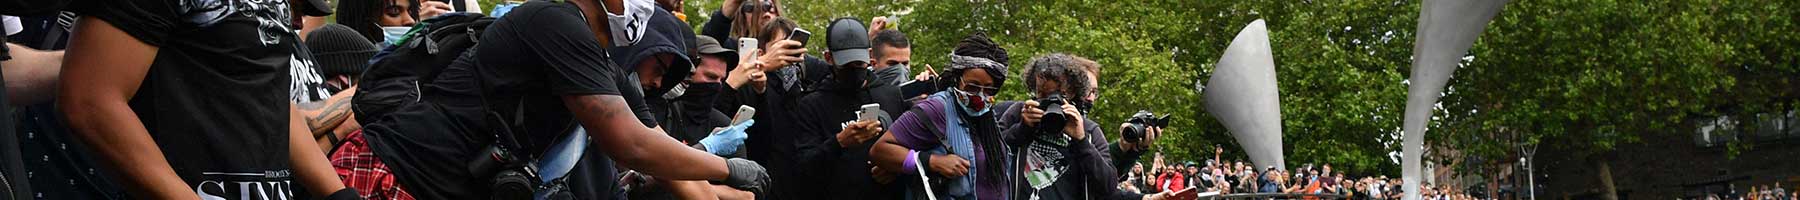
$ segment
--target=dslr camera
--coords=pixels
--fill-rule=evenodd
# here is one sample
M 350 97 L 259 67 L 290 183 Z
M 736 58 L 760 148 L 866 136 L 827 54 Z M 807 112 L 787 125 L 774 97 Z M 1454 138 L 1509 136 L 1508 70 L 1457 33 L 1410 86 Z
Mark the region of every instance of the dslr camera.
M 1134 142 L 1142 142 L 1145 138 L 1148 128 L 1154 127 L 1159 128 L 1163 128 L 1167 126 L 1169 122 L 1169 115 L 1165 114 L 1160 116 L 1160 117 L 1151 112 L 1144 110 L 1140 110 L 1131 117 L 1128 122 L 1129 125 L 1123 130 L 1122 135 L 1125 139 Z
M 1065 113 L 1062 107 L 1066 99 L 1060 94 L 1053 94 L 1034 100 L 1039 103 L 1038 108 L 1046 112 L 1041 118 L 1037 126 L 1039 130 L 1048 134 L 1056 134 L 1061 130 L 1060 127 L 1064 127 L 1068 123 L 1070 116 Z

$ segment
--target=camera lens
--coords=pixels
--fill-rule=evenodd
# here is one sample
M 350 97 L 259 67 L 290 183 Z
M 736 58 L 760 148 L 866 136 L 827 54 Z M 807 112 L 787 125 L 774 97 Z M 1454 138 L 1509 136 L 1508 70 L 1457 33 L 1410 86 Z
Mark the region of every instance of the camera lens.
M 1056 132 L 1057 128 L 1065 126 L 1069 118 L 1067 114 L 1063 112 L 1064 98 L 1061 94 L 1052 94 L 1037 100 L 1039 103 L 1039 109 L 1044 110 L 1045 112 L 1038 125 L 1039 128 L 1045 132 Z

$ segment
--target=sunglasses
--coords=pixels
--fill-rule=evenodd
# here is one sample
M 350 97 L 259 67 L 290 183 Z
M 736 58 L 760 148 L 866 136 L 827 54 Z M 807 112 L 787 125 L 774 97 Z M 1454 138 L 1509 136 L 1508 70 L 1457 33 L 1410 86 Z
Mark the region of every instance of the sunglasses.
M 746 13 L 760 13 L 773 11 L 774 7 L 773 1 L 765 0 L 760 1 L 748 2 L 740 6 L 740 11 Z
M 987 96 L 993 96 L 997 95 L 999 87 L 980 85 L 976 84 L 964 83 L 956 89 L 966 93 L 978 93 Z

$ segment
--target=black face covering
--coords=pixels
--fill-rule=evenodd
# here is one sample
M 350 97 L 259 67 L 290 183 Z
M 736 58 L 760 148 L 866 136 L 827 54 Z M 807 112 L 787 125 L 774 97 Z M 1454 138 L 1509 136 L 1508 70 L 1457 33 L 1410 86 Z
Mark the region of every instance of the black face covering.
M 683 95 L 674 101 L 688 105 L 684 108 L 712 109 L 718 95 L 723 91 L 724 84 L 715 82 L 713 83 L 689 83 Z
M 865 87 L 867 80 L 875 76 L 873 71 L 865 67 L 840 66 L 835 69 L 832 76 L 831 84 L 827 86 L 828 88 L 839 89 L 859 89 Z

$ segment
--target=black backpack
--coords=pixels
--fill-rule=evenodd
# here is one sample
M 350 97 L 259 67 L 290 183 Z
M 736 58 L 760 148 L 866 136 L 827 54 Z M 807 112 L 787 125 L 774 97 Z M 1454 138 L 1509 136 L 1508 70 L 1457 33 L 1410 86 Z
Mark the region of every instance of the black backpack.
M 494 22 L 495 18 L 473 13 L 450 13 L 422 21 L 397 42 L 378 53 L 358 81 L 360 87 L 352 99 L 354 115 L 359 122 L 369 123 L 403 106 L 421 101 L 421 87 L 428 84 L 444 69 L 460 56 L 478 44 L 481 33 Z

